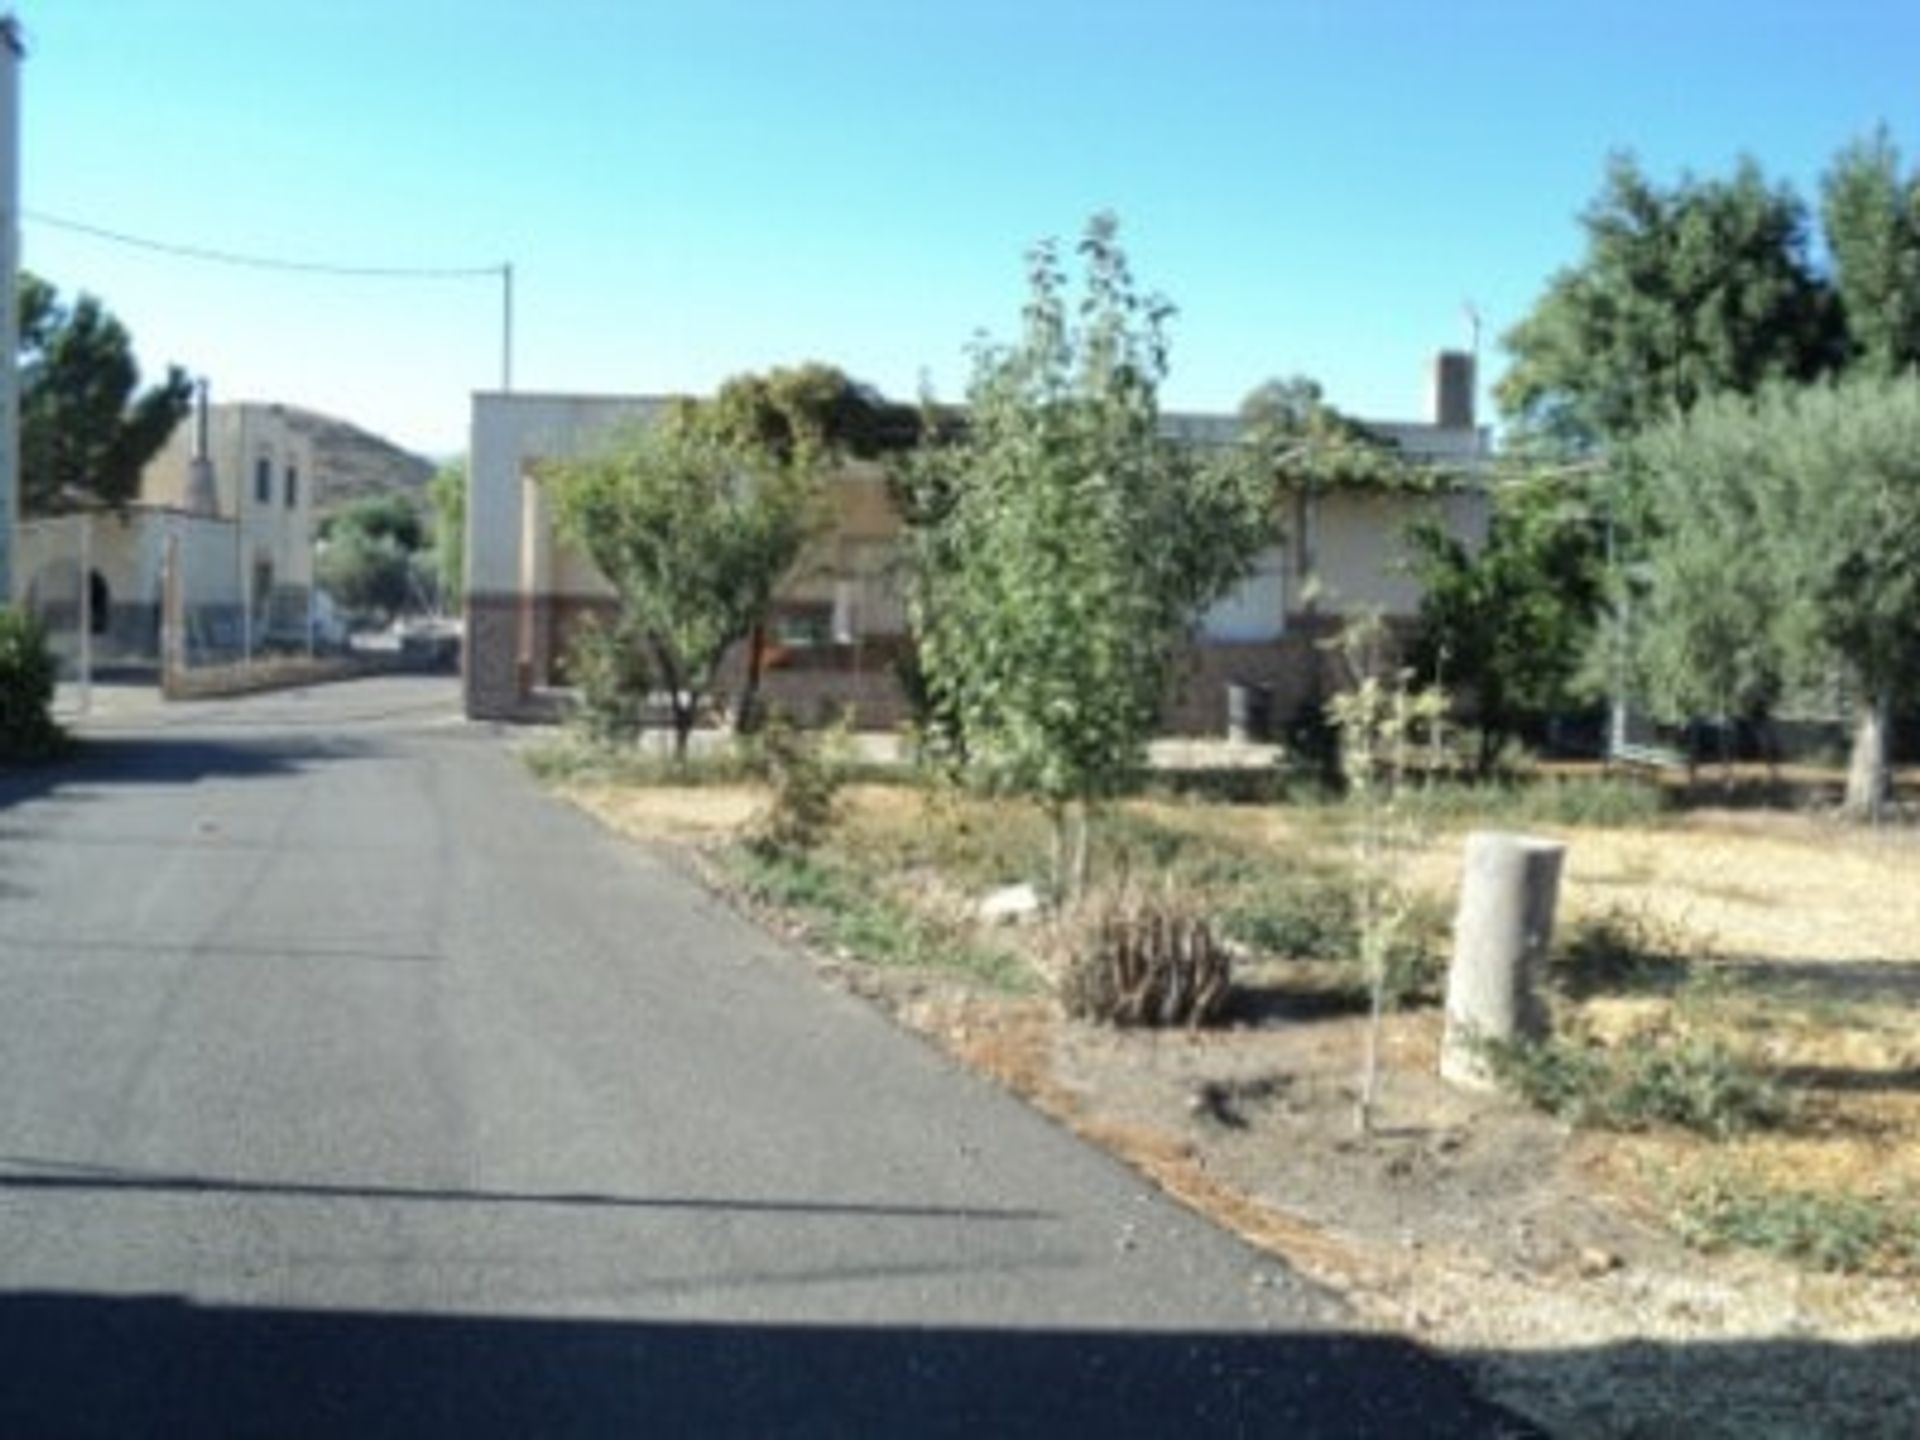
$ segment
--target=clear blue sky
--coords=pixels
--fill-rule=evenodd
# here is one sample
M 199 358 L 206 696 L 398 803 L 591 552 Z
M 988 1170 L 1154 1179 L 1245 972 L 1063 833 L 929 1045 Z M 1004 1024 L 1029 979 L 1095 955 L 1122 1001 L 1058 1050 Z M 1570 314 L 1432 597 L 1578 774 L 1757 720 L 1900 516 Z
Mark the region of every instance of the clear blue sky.
M 818 357 L 909 398 L 924 375 L 949 398 L 963 389 L 969 336 L 1016 328 L 1026 246 L 1112 207 L 1140 278 L 1180 306 L 1167 405 L 1225 410 L 1268 375 L 1312 373 L 1344 409 L 1381 419 L 1420 415 L 1429 353 L 1464 341 L 1463 300 L 1476 302 L 1489 330 L 1483 380 L 1498 370 L 1497 338 L 1581 245 L 1574 218 L 1596 189 L 1608 150 L 1630 147 L 1656 175 L 1725 172 L 1743 151 L 1810 194 L 1834 149 L 1885 120 L 1907 152 L 1920 151 L 1920 8 L 1900 0 L 1610 0 L 965 0 L 521 0 L 17 0 L 31 52 L 22 74 L 23 207 L 157 238 L 280 256 L 374 265 L 516 265 L 518 389 L 704 391 L 734 371 Z M 130 324 L 148 366 L 174 361 L 212 378 L 217 397 L 285 400 L 327 410 L 434 453 L 464 449 L 469 393 L 499 378 L 499 287 L 485 280 L 396 283 L 259 274 L 168 260 L 28 222 L 24 262 L 64 288 L 93 290 Z

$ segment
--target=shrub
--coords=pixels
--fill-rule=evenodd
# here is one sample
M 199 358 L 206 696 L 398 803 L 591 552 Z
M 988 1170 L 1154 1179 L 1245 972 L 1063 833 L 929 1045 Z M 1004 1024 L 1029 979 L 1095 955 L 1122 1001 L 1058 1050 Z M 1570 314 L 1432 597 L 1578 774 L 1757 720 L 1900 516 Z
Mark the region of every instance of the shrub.
M 1068 941 L 1060 993 L 1065 1010 L 1073 1017 L 1123 1026 L 1205 1025 L 1220 1018 L 1231 996 L 1231 961 L 1203 919 L 1171 901 L 1123 900 L 1106 906 L 1077 928 Z
M 1304 872 L 1262 886 L 1222 917 L 1222 930 L 1232 939 L 1267 953 L 1288 958 L 1332 961 L 1349 959 L 1358 953 L 1357 909 L 1350 880 Z
M 828 752 L 832 743 L 801 732 L 784 713 L 776 710 L 770 715 L 755 740 L 753 750 L 766 775 L 770 790 L 770 805 L 753 842 L 759 849 L 775 852 L 807 851 L 815 847 L 833 822 L 837 795 L 842 779 L 840 768 Z
M 1286 959 L 1330 962 L 1352 967 L 1354 986 L 1365 988 L 1357 878 L 1348 872 L 1308 870 L 1257 886 L 1221 917 L 1221 930 L 1229 939 L 1261 952 Z M 1437 995 L 1444 968 L 1444 952 L 1448 921 L 1444 904 L 1401 894 L 1395 903 L 1400 916 L 1384 946 L 1386 1004 L 1395 1008 Z
M 41 626 L 30 614 L 16 608 L 0 607 L 0 760 L 40 760 L 57 753 L 65 741 L 64 733 L 50 716 L 55 684 L 55 665 Z
M 1639 1036 L 1612 1050 L 1557 1036 L 1539 1042 L 1491 1043 L 1487 1048 L 1495 1077 L 1530 1103 L 1577 1126 L 1630 1131 L 1666 1124 L 1720 1140 L 1783 1123 L 1791 1113 L 1788 1098 L 1777 1082 L 1721 1042 L 1709 1038 Z
M 643 731 L 651 678 L 642 643 L 629 626 L 589 618 L 570 641 L 565 666 L 578 691 L 572 720 L 591 741 L 601 744 L 629 744 Z
M 1598 914 L 1582 917 L 1571 929 L 1555 960 L 1551 973 L 1564 993 L 1573 999 L 1635 991 L 1674 989 L 1687 979 L 1696 961 L 1706 958 L 1702 946 L 1679 927 L 1645 910 L 1615 906 Z

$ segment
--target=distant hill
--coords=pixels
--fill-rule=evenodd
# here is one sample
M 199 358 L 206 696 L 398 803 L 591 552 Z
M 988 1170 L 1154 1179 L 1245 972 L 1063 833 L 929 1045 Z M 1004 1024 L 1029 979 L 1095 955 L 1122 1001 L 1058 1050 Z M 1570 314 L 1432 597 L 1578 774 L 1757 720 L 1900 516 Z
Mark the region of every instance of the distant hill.
M 290 424 L 310 439 L 314 447 L 317 487 L 313 500 L 316 516 L 327 516 L 363 495 L 397 492 L 412 498 L 424 510 L 427 504 L 426 486 L 437 467 L 434 462 L 346 421 L 289 405 L 283 408 Z

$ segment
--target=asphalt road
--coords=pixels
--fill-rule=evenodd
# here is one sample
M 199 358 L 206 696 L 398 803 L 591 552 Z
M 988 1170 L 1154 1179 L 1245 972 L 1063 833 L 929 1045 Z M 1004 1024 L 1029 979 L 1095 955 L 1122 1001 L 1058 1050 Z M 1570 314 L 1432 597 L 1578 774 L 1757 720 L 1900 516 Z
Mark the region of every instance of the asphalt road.
M 1153 1193 L 1136 1177 L 818 982 L 803 963 L 660 863 L 536 790 L 493 731 L 460 723 L 448 681 L 378 680 L 202 706 L 103 714 L 76 763 L 0 779 L 0 1435 L 1498 1435 L 1520 1428 L 1475 1400 L 1458 1374 L 1409 1344 L 1352 1333 L 1338 1303 Z

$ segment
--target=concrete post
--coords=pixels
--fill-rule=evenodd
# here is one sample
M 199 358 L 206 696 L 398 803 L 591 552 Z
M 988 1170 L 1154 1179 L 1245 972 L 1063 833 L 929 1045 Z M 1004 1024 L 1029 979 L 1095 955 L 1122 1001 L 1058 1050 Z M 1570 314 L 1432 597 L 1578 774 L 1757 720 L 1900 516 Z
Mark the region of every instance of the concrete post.
M 1440 1073 L 1448 1081 L 1473 1089 L 1495 1089 L 1483 1043 L 1543 1038 L 1548 1019 L 1538 985 L 1551 937 L 1565 846 L 1558 842 L 1505 833 L 1477 832 L 1467 838 L 1454 953 L 1449 971 Z

